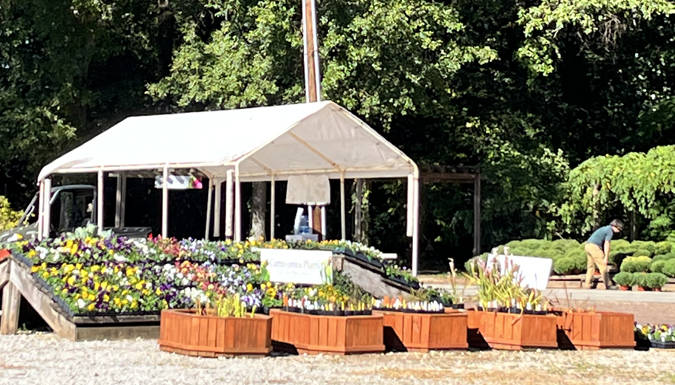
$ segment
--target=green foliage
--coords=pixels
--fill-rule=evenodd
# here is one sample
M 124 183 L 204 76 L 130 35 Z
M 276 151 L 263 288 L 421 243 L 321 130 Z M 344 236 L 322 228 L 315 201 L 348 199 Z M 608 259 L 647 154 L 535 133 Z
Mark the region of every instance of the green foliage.
M 553 266 L 555 273 L 562 275 L 566 275 L 570 274 L 574 272 L 578 269 L 577 262 L 571 258 L 564 257 L 554 261 Z
M 669 259 L 671 260 L 667 260 L 662 269 L 662 273 L 668 276 L 668 277 L 675 278 L 675 259 Z
M 607 49 L 614 47 L 625 28 L 635 28 L 635 20 L 649 20 L 659 15 L 668 15 L 675 12 L 675 4 L 666 0 L 632 0 L 620 1 L 598 0 L 565 0 L 561 1 L 545 0 L 532 7 L 522 10 L 519 14 L 519 24 L 523 26 L 527 40 L 523 46 L 519 48 L 517 55 L 526 63 L 532 72 L 545 75 L 552 74 L 561 58 L 561 45 L 574 39 L 581 39 L 580 45 L 588 46 L 599 45 Z
M 635 283 L 635 278 L 633 273 L 628 272 L 624 272 L 622 271 L 613 276 L 613 280 L 617 285 L 624 286 L 633 286 Z
M 671 242 L 663 241 L 656 243 L 655 246 L 654 254 L 657 255 L 667 254 L 671 252 L 672 246 Z
M 654 261 L 662 261 L 660 260 L 667 261 L 673 259 L 675 259 L 675 253 L 667 253 L 669 254 L 658 255 L 653 258 Z
M 650 271 L 656 273 L 662 273 L 663 268 L 666 262 L 666 260 L 654 260 L 650 266 Z
M 15 211 L 11 209 L 9 202 L 4 196 L 0 196 L 0 231 L 8 230 L 17 226 L 20 220 L 23 213 L 22 211 Z
M 648 287 L 653 289 L 657 288 L 661 288 L 667 284 L 668 280 L 667 276 L 661 273 L 649 273 L 646 280 L 647 286 Z
M 620 270 L 623 272 L 648 272 L 652 263 L 652 259 L 648 257 L 641 256 L 639 257 L 629 257 L 624 259 L 621 265 Z
M 567 226 L 581 227 L 581 234 L 590 232 L 598 218 L 597 213 L 609 211 L 620 206 L 626 211 L 634 210 L 647 219 L 654 219 L 663 211 L 659 200 L 675 191 L 675 146 L 663 146 L 653 148 L 646 153 L 633 152 L 622 156 L 602 156 L 588 159 L 571 171 L 569 179 L 565 184 L 566 202 L 561 206 L 560 213 L 563 223 Z M 655 248 L 653 242 L 650 248 Z
M 649 274 L 647 273 L 641 272 L 639 273 L 634 273 L 635 286 L 636 285 L 642 287 L 650 287 L 649 284 Z
M 647 249 L 639 249 L 633 253 L 633 256 L 636 257 L 651 257 L 653 253 Z

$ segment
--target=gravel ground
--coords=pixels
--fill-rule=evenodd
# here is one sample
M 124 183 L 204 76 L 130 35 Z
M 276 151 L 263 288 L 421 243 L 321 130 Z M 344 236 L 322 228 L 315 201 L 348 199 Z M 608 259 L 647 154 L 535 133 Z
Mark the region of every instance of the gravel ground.
M 201 359 L 160 352 L 155 340 L 75 342 L 63 340 L 52 334 L 35 334 L 31 335 L 0 336 L 0 384 L 98 384 L 201 384 L 411 384 L 483 384 L 494 383 L 523 385 L 528 384 L 553 383 L 638 384 L 675 383 L 675 352 L 667 351 L 550 351 L 506 352 L 502 351 L 464 352 L 403 353 L 341 357 L 329 356 L 295 356 L 255 359 Z

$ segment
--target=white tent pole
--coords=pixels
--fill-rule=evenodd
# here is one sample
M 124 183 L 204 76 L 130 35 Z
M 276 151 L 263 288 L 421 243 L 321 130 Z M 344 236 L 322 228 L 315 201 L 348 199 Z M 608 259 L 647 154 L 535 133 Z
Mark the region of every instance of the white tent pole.
M 321 80 L 320 76 L 319 55 L 318 42 L 316 20 L 316 0 L 311 0 L 312 23 L 313 43 L 315 69 L 314 73 L 315 75 L 316 99 L 317 103 L 321 101 Z M 326 232 L 323 230 L 323 226 L 321 231 Z
M 115 207 L 115 228 L 121 228 L 121 217 L 122 183 L 122 174 L 118 174 L 116 184 Z
M 275 239 L 275 195 L 276 197 L 275 190 L 275 175 L 271 176 L 270 209 L 270 240 Z
M 217 179 L 215 182 L 215 195 L 214 212 L 214 216 L 213 237 L 220 237 L 221 231 L 221 224 L 222 202 L 222 180 Z
M 326 240 L 326 235 L 327 231 L 326 228 L 326 209 L 325 205 L 322 205 L 321 208 L 321 238 L 322 240 Z
M 96 226 L 98 226 L 98 233 L 101 234 L 103 233 L 103 170 L 98 170 L 98 182 L 97 186 L 98 190 L 96 193 Z
M 209 178 L 208 192 L 207 197 L 207 205 L 206 218 L 205 231 L 205 235 L 204 239 L 208 241 L 209 237 L 211 221 L 211 216 L 213 196 L 213 178 Z
M 412 173 L 408 175 L 407 182 L 407 208 L 406 223 L 406 233 L 407 237 L 412 237 L 413 233 L 414 209 L 414 177 Z
M 241 211 L 242 207 L 241 202 L 241 190 L 240 175 L 239 164 L 236 164 L 235 167 L 235 232 L 234 237 L 235 241 L 241 241 Z
M 118 227 L 125 227 L 126 207 L 127 180 L 127 176 L 124 172 L 121 175 L 122 184 L 121 189 L 121 195 L 120 218 L 120 226 Z
M 49 238 L 51 226 L 50 227 L 51 214 L 50 216 L 51 186 L 51 178 L 45 178 L 44 183 L 44 197 L 43 210 L 44 214 L 43 229 L 43 238 Z
M 38 233 L 37 235 L 39 240 L 43 240 L 42 234 L 43 234 L 42 230 L 43 228 L 44 216 L 43 212 L 44 204 L 44 181 L 40 181 L 39 184 L 38 207 Z
M 312 205 L 308 203 L 308 226 L 311 230 L 312 229 L 314 228 L 313 223 L 313 205 Z
M 412 272 L 413 276 L 418 276 L 418 254 L 419 218 L 419 172 L 416 166 L 415 168 L 414 173 L 413 207 L 413 221 L 412 244 Z
M 162 237 L 167 239 L 168 235 L 168 203 L 168 166 L 163 167 L 162 188 Z
M 227 170 L 226 189 L 226 195 L 225 226 L 225 236 L 230 239 L 233 238 L 233 224 L 234 186 L 234 170 Z
M 98 187 L 97 196 L 97 205 L 96 209 L 97 217 L 98 235 L 102 234 L 103 231 L 104 219 L 104 174 L 103 170 L 98 170 L 98 178 L 97 189 Z
M 341 239 L 346 241 L 346 221 L 345 216 L 346 218 L 345 205 L 345 189 L 344 170 L 340 177 L 340 183 L 341 217 Z

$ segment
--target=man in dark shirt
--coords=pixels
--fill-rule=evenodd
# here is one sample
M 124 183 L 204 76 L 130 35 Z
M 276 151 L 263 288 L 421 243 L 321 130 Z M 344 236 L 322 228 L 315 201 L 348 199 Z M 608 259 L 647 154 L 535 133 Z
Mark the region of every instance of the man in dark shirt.
M 616 286 L 611 285 L 609 278 L 608 267 L 608 259 L 610 251 L 610 242 L 614 233 L 618 233 L 623 230 L 623 223 L 618 220 L 613 220 L 609 225 L 597 229 L 589 238 L 586 243 L 585 248 L 587 256 L 587 270 L 585 284 L 585 288 L 591 288 L 592 279 L 595 272 L 595 266 L 597 265 L 599 271 L 602 276 L 606 289 L 615 290 Z

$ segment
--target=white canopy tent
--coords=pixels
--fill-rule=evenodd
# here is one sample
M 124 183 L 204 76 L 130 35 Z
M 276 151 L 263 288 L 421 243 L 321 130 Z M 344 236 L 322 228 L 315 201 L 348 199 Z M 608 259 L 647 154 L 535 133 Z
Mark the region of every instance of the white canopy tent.
M 207 237 L 209 232 L 212 189 L 220 197 L 222 183 L 227 181 L 227 209 L 234 203 L 234 239 L 241 239 L 241 182 L 280 181 L 294 175 L 326 175 L 329 179 L 340 179 L 342 236 L 345 240 L 345 211 L 344 180 L 355 178 L 408 178 L 408 194 L 407 235 L 413 238 L 413 272 L 417 273 L 418 236 L 419 170 L 414 162 L 365 123 L 345 109 L 330 101 L 312 103 L 231 110 L 130 117 L 44 167 L 38 177 L 42 199 L 39 211 L 41 235 L 48 234 L 49 224 L 48 199 L 51 174 L 98 173 L 98 207 L 103 207 L 103 177 L 105 172 L 122 173 L 126 171 L 161 170 L 163 177 L 163 205 L 162 236 L 168 236 L 168 189 L 166 181 L 171 171 L 196 170 L 210 178 L 207 220 Z M 220 199 L 216 199 L 214 232 L 219 231 Z M 103 210 L 98 210 L 98 228 L 103 229 Z M 118 208 L 124 194 L 119 191 L 122 184 L 118 178 Z M 232 210 L 226 210 L 226 228 L 231 222 Z

